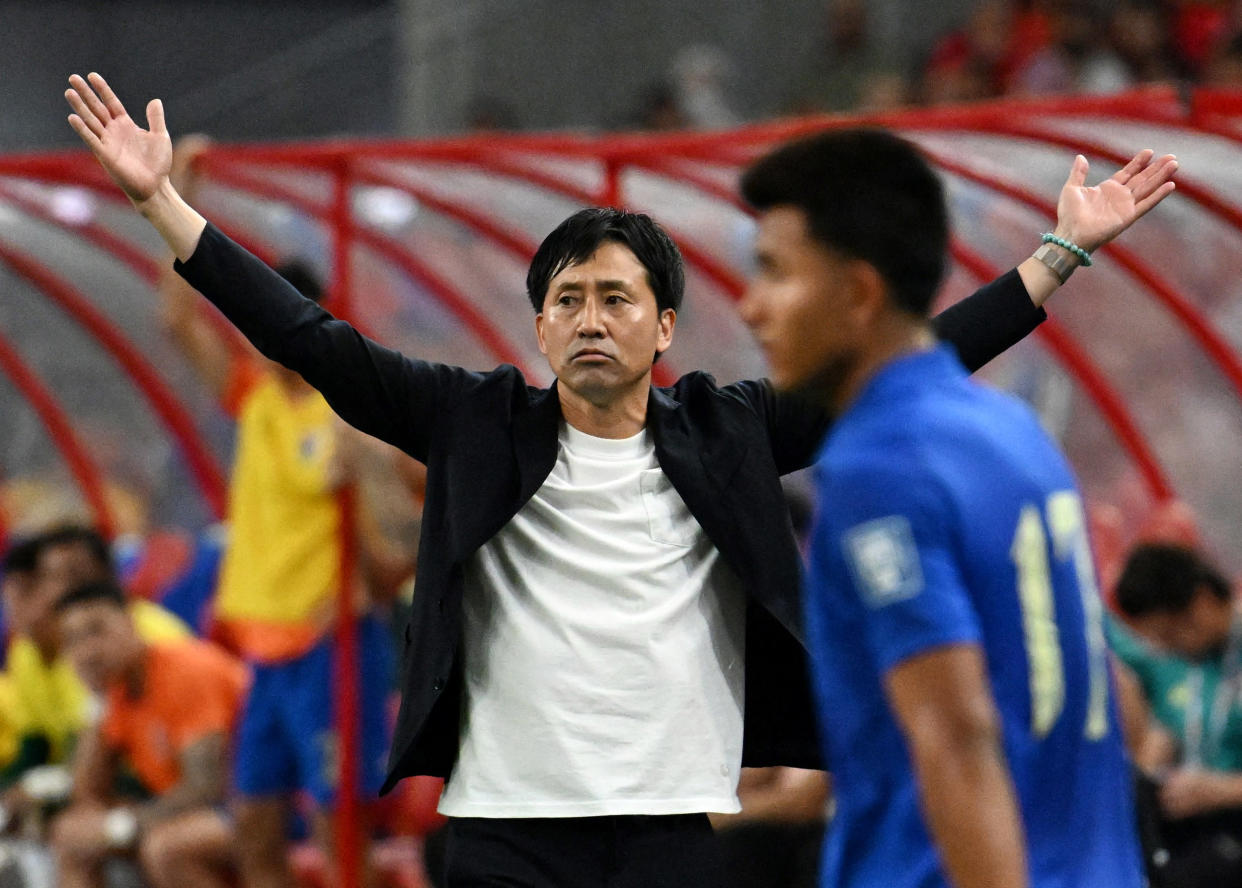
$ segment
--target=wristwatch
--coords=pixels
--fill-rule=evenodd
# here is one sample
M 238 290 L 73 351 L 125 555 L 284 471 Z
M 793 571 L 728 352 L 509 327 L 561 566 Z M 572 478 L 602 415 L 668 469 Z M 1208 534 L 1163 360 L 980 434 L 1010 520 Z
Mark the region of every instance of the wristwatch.
M 1050 243 L 1045 243 L 1036 250 L 1033 257 L 1049 268 L 1057 277 L 1061 284 L 1065 283 L 1080 263 L 1077 257 L 1067 251 L 1059 249 Z
M 105 815 L 103 822 L 103 832 L 110 847 L 115 850 L 124 850 L 130 848 L 136 840 L 138 831 L 138 821 L 131 809 L 123 807 L 111 808 Z

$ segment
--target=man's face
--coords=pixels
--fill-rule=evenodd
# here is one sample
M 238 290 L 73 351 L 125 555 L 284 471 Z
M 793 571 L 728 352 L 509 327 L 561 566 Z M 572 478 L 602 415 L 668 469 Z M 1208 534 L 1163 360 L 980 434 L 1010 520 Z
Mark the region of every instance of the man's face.
M 34 572 L 10 572 L 4 576 L 2 585 L 3 605 L 11 627 L 16 635 L 33 638 L 38 642 L 55 638 L 51 633 L 54 621 L 50 615 L 50 602 L 45 602 L 41 596 Z
M 109 579 L 107 569 L 98 563 L 85 543 L 70 542 L 46 547 L 38 554 L 37 580 L 52 604 L 67 591 L 85 583 Z
M 647 386 L 655 354 L 670 346 L 676 314 L 671 308 L 659 312 L 646 269 L 627 246 L 607 240 L 585 262 L 565 268 L 551 279 L 535 324 L 538 342 L 560 384 L 596 405 L 606 404 L 637 386 Z
M 96 691 L 101 691 L 121 677 L 134 656 L 137 645 L 136 636 L 131 619 L 126 611 L 112 602 L 99 600 L 73 605 L 59 614 L 62 651 L 67 656 L 84 684 Z
M 1162 650 L 1187 659 L 1202 660 L 1214 655 L 1226 644 L 1232 613 L 1231 603 L 1218 598 L 1206 589 L 1201 589 L 1181 612 L 1153 612 L 1131 620 L 1131 624 L 1136 631 Z
M 829 250 L 811 237 L 803 210 L 781 205 L 760 214 L 756 244 L 756 270 L 741 305 L 741 313 L 765 354 L 771 380 L 778 389 L 791 390 L 809 386 L 832 388 L 837 384 L 858 348 L 853 315 L 849 312 L 848 287 L 848 261 Z

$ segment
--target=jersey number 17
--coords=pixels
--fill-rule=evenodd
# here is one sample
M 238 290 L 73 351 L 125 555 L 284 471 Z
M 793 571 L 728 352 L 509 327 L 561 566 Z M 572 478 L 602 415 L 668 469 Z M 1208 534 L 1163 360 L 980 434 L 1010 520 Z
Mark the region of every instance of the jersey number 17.
M 1109 684 L 1107 648 L 1103 630 L 1103 614 L 1086 527 L 1085 514 L 1079 493 L 1067 489 L 1050 494 L 1042 510 L 1035 504 L 1027 504 L 1021 510 L 1010 553 L 1017 572 L 1017 583 L 1030 676 L 1031 730 L 1036 737 L 1046 736 L 1060 719 L 1065 701 L 1065 676 L 1051 576 L 1051 561 L 1072 562 L 1082 600 L 1090 668 L 1090 686 L 1084 736 L 1091 741 L 1105 737 L 1109 729 L 1108 706 Z

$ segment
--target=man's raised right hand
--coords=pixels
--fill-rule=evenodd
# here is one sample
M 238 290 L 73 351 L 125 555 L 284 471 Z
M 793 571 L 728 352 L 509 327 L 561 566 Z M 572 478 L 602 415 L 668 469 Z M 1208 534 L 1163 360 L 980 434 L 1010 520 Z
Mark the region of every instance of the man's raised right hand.
M 172 162 L 172 145 L 165 123 L 162 104 L 158 98 L 147 104 L 146 114 L 150 130 L 143 130 L 131 119 L 124 106 L 101 75 L 92 72 L 85 79 L 75 74 L 68 79 L 72 88 L 65 91 L 65 96 L 74 113 L 68 117 L 69 123 L 92 151 L 105 170 L 135 204 L 140 204 L 154 196 L 170 174 Z

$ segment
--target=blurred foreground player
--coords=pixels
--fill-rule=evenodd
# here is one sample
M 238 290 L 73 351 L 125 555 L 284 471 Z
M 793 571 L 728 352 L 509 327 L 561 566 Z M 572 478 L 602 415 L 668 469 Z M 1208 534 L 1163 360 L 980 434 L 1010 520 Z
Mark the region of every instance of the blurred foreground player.
M 139 129 L 100 76 L 70 78 L 71 124 L 177 255 L 179 271 L 267 354 L 303 374 L 346 420 L 428 464 L 427 496 L 399 714 L 387 785 L 409 774 L 449 775 L 440 810 L 449 815 L 448 884 L 643 887 L 713 885 L 716 856 L 706 812 L 736 812 L 740 765 L 818 764 L 798 609 L 798 561 L 779 475 L 809 465 L 830 417 L 820 406 L 778 395 L 764 380 L 721 386 L 704 373 L 688 373 L 668 388 L 652 388 L 652 364 L 671 344 L 684 287 L 683 259 L 667 234 L 646 215 L 585 208 L 562 222 L 538 248 L 526 278 L 537 340 L 557 381 L 547 390 L 531 386 L 512 365 L 481 373 L 407 357 L 368 340 L 299 295 L 186 204 L 168 180 L 172 150 L 158 100 L 147 106 L 151 132 Z M 1044 316 L 1037 306 L 1057 288 L 1052 277 L 1025 277 L 1030 268 L 1009 273 L 936 321 L 976 367 L 1030 331 Z M 1102 242 L 1129 222 L 1101 226 L 1092 207 L 1076 205 Z M 1159 181 L 1168 168 L 1147 156 L 1133 161 Z
M 1080 495 L 1067 463 L 1029 410 L 1011 398 L 970 382 L 953 352 L 937 343 L 926 317 L 944 271 L 949 232 L 940 182 L 915 147 L 881 130 L 832 132 L 786 146 L 761 160 L 743 176 L 743 195 L 759 211 L 758 272 L 742 311 L 767 354 L 775 386 L 821 404 L 837 417 L 816 461 L 818 509 L 809 555 L 806 618 L 825 753 L 834 776 L 838 808 L 824 851 L 822 885 L 855 888 L 952 885 L 956 888 L 1138 888 L 1143 881 L 1129 776 L 1113 701 L 1099 602 Z M 1117 203 L 1118 218 L 1143 213 L 1173 187 L 1164 184 L 1134 204 L 1131 192 L 1109 180 L 1093 199 Z M 1089 251 L 1098 244 L 1071 229 L 1062 236 Z M 1076 160 L 1069 184 L 1083 185 L 1087 163 Z
M 104 690 L 104 707 L 100 723 L 84 734 L 74 758 L 73 802 L 53 823 L 52 838 L 62 888 L 82 888 L 105 884 L 104 867 L 110 856 L 133 856 L 153 888 L 210 888 L 234 884 L 235 834 L 220 809 L 227 797 L 230 741 L 250 678 L 244 666 L 211 644 L 194 638 L 147 644 L 137 633 L 122 590 L 105 580 L 71 589 L 56 603 L 64 649 L 85 684 Z M 153 798 L 137 804 L 118 798 L 113 790 L 122 765 L 130 767 Z

